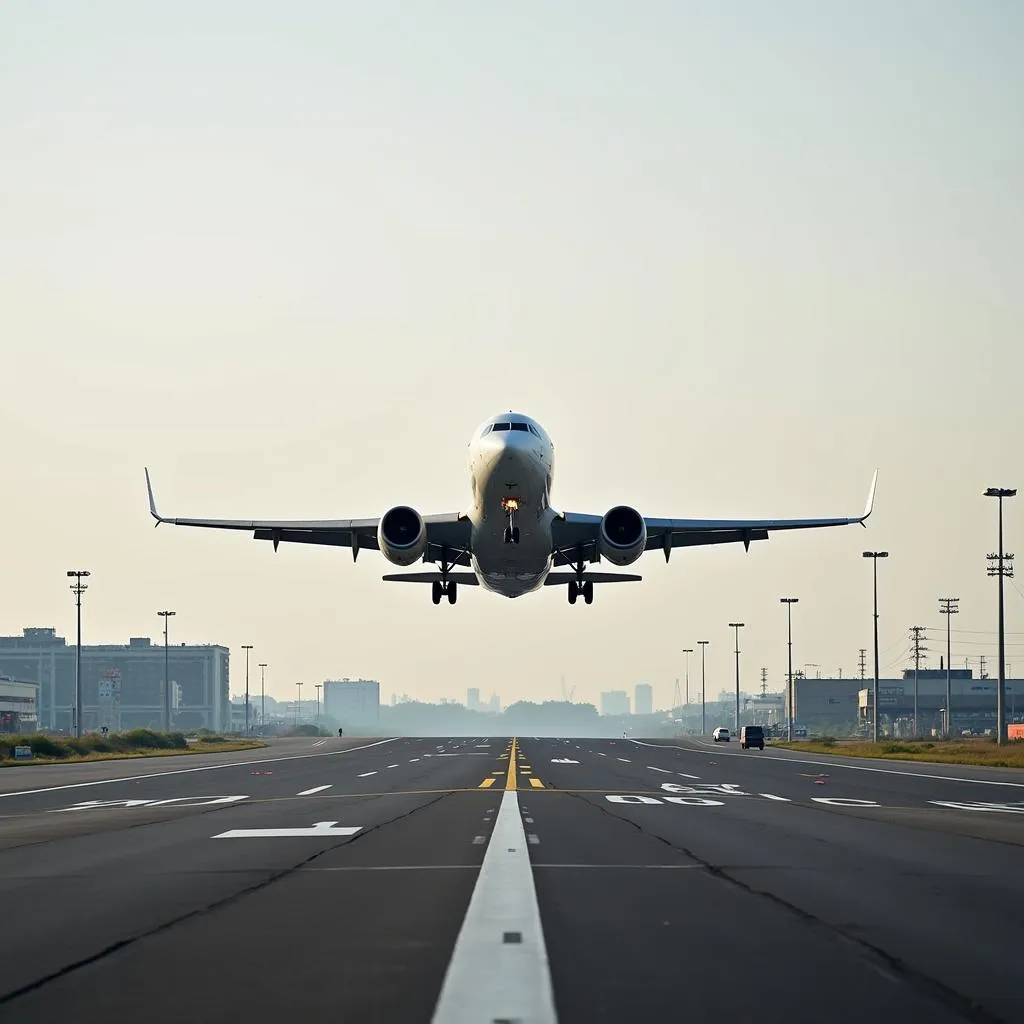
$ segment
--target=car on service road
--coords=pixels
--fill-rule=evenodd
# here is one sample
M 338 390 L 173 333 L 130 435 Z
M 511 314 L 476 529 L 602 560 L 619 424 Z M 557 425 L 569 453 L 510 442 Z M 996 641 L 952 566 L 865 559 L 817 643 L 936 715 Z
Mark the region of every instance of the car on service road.
M 755 726 L 754 725 L 741 727 L 740 739 L 741 749 L 749 749 L 754 746 L 763 751 L 764 749 L 764 732 L 762 726 Z
M 724 727 L 717 727 L 713 732 L 713 742 L 730 742 L 730 733 L 728 728 Z

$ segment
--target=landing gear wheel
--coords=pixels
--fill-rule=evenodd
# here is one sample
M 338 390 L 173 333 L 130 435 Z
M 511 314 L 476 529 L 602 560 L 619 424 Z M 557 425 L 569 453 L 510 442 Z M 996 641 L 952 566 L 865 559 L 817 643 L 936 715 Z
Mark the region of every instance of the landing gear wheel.
M 511 528 L 511 537 L 512 543 L 518 545 L 520 542 L 520 532 L 519 527 L 515 526 Z
M 504 533 L 503 539 L 505 544 L 509 544 L 512 543 L 512 531 L 510 527 L 506 526 Z
M 449 582 L 447 586 L 447 591 L 448 601 L 450 605 L 455 605 L 457 598 L 457 582 Z
M 440 602 L 443 594 L 442 585 L 439 581 L 434 581 L 432 584 L 432 603 L 437 606 Z
M 569 584 L 567 589 L 568 593 L 568 600 L 571 605 L 576 603 L 578 595 L 577 584 L 573 582 Z
M 594 593 L 594 586 L 593 581 L 587 581 L 583 583 L 581 590 L 586 604 L 589 605 L 593 603 Z

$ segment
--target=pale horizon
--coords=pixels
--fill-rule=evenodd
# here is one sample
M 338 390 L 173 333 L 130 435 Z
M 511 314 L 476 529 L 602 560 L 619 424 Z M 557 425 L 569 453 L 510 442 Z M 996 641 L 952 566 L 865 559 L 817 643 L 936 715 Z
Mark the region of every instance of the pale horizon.
M 946 652 L 939 596 L 959 596 L 952 664 L 996 671 L 996 580 L 987 578 L 985 555 L 996 550 L 996 506 L 986 487 L 1023 487 L 1024 264 L 1022 8 L 958 3 L 581 4 L 519 6 L 185 3 L 167 9 L 112 2 L 6 5 L 0 35 L 0 335 L 4 566 L 0 636 L 49 625 L 73 644 L 76 613 L 65 570 L 91 570 L 83 611 L 83 642 L 163 641 L 158 609 L 175 609 L 169 641 L 229 646 L 232 694 L 244 678 L 244 643 L 267 668 L 267 692 L 288 701 L 297 682 L 359 676 L 422 700 L 497 692 L 503 701 L 561 699 L 561 675 L 581 701 L 646 681 L 666 707 L 689 646 L 691 691 L 701 668 L 697 640 L 708 640 L 708 696 L 734 684 L 732 621 L 741 621 L 741 689 L 780 688 L 786 670 L 786 596 L 793 596 L 794 666 L 855 675 L 860 647 L 872 658 L 870 548 L 891 553 L 878 565 L 881 675 L 908 667 L 909 626 L 928 626 L 929 668 Z M 569 606 L 559 586 L 513 600 L 465 587 L 456 606 L 432 606 L 428 588 L 380 582 L 394 568 L 376 552 L 257 542 L 247 535 L 152 525 L 142 469 L 148 465 L 165 516 L 324 518 L 378 516 L 401 502 L 425 514 L 460 511 L 469 503 L 466 444 L 478 423 L 509 407 L 535 417 L 555 440 L 554 507 L 599 514 L 622 502 L 649 516 L 823 516 L 860 514 L 876 467 L 879 487 L 868 526 L 773 534 L 767 542 L 648 553 L 631 568 L 644 582 L 597 588 L 594 606 Z M 1007 664 L 1024 677 L 1024 587 L 1006 583 Z M 1022 547 L 1024 493 L 1004 502 L 1005 551 Z

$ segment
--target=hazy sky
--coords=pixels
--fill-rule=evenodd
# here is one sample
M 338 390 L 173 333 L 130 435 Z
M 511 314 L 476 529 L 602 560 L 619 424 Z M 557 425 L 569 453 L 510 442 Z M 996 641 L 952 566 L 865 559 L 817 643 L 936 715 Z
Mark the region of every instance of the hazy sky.
M 290 699 L 296 683 L 344 675 L 380 678 L 384 694 L 464 698 L 467 685 L 511 699 L 558 697 L 562 673 L 583 699 L 646 680 L 665 705 L 689 647 L 708 638 L 709 693 L 732 683 L 732 620 L 740 619 L 744 688 L 765 665 L 775 686 L 785 670 L 785 594 L 796 595 L 794 661 L 854 672 L 859 647 L 871 648 L 871 569 L 863 548 L 890 550 L 880 567 L 882 668 L 903 668 L 910 624 L 942 627 L 938 596 L 961 596 L 953 659 L 995 653 L 995 581 L 985 578 L 985 553 L 995 550 L 996 510 L 984 487 L 1024 485 L 1024 203 L 1024 6 L 1010 2 L 577 2 L 71 3 L 9 0 L 0 11 L 0 431 L 2 443 L 0 634 L 46 624 L 74 637 L 74 607 L 64 570 L 90 568 L 84 627 L 90 643 L 159 633 L 158 608 L 176 609 L 171 640 L 229 644 L 238 691 L 246 642 L 268 664 L 269 691 Z M 599 588 L 594 606 L 569 606 L 560 587 L 515 600 L 465 589 L 456 607 L 431 605 L 428 588 L 380 583 L 390 566 L 377 553 L 267 545 L 244 535 L 151 526 L 142 473 L 148 463 L 164 514 L 241 517 L 366 517 L 405 502 L 428 514 L 467 506 L 466 442 L 478 422 L 508 407 L 534 415 L 556 439 L 555 506 L 598 514 L 623 501 L 652 516 L 855 514 L 860 511 L 875 466 L 881 474 L 870 527 L 773 536 L 767 543 L 644 556 L 645 583 Z M 1007 585 L 1008 660 L 1024 676 L 1024 579 Z M 1006 549 L 1024 549 L 1024 495 L 1006 504 Z

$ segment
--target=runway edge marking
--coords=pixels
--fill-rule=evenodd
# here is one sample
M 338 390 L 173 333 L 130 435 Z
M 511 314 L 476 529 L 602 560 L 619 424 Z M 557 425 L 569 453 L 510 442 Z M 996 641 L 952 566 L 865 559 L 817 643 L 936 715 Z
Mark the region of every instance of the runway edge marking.
M 557 1024 L 548 962 L 527 843 L 516 790 L 504 790 L 497 818 L 446 974 L 431 1024 L 476 1024 L 481 1021 L 509 1020 L 545 1024 Z
M 176 769 L 133 776 L 129 776 L 83 782 L 12 792 L 0 793 L 0 799 L 4 798 L 31 795 L 115 783 L 141 780 L 183 774 L 293 760 L 335 756 L 367 749 L 387 743 L 393 742 L 399 737 L 390 737 L 376 742 L 342 750 L 308 754 L 286 755 L 280 757 L 249 760 L 181 769 Z

